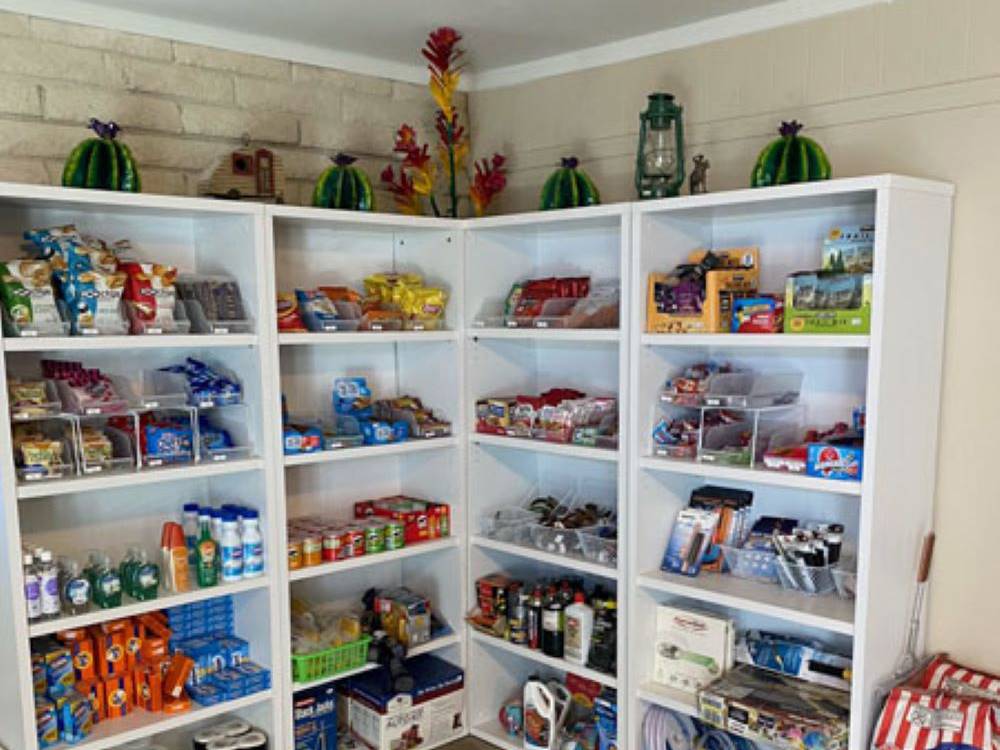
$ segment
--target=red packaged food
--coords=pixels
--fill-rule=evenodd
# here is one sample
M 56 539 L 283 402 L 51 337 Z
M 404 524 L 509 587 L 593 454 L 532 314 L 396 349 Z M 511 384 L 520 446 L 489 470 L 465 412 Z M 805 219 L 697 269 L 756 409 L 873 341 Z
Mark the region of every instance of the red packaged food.
M 278 293 L 277 298 L 277 318 L 278 330 L 281 332 L 306 332 L 307 330 L 302 319 L 297 298 L 294 293 Z
M 937 690 L 952 696 L 1000 702 L 1000 677 L 964 667 L 953 662 L 943 655 L 936 655 L 922 675 L 922 687 L 927 690 Z
M 872 745 L 875 750 L 934 750 L 945 747 L 967 750 L 992 750 L 994 733 L 993 716 L 995 705 L 989 702 L 964 699 L 913 688 L 893 688 L 877 723 Z

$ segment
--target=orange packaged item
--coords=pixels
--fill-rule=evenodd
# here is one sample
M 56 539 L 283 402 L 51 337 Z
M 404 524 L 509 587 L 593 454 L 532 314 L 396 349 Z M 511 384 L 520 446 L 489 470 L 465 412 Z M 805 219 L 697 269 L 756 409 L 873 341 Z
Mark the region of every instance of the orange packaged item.
M 125 637 L 123 632 L 104 633 L 99 627 L 91 630 L 94 644 L 94 655 L 98 674 L 105 678 L 122 675 L 127 672 L 127 657 L 125 647 Z
M 163 702 L 162 711 L 168 714 L 174 714 L 186 712 L 191 709 L 191 702 L 187 694 L 182 691 L 181 695 L 177 698 L 165 698 Z
M 147 666 L 140 666 L 134 670 L 133 677 L 135 692 L 135 705 L 147 711 L 158 712 L 162 710 L 163 700 L 163 678 L 158 668 Z
M 80 638 L 66 643 L 66 648 L 70 651 L 77 681 L 91 681 L 97 677 L 97 670 L 94 643 L 91 638 Z
M 306 332 L 307 330 L 302 318 L 297 298 L 294 293 L 280 292 L 277 295 L 277 318 L 278 330 L 282 332 Z
M 129 619 L 126 623 L 123 633 L 125 639 L 126 667 L 129 672 L 135 669 L 139 661 L 141 648 L 144 638 L 145 629 L 141 622 L 135 619 Z
M 145 664 L 158 662 L 167 658 L 168 654 L 168 640 L 158 636 L 151 636 L 147 635 L 143 640 L 141 645 L 140 652 L 141 661 Z
M 131 676 L 123 675 L 104 680 L 104 701 L 107 718 L 112 719 L 123 717 L 128 714 L 133 705 L 133 684 Z
M 319 289 L 326 297 L 335 302 L 343 302 L 360 303 L 363 297 L 356 291 L 346 286 L 320 286 Z
M 61 631 L 55 635 L 57 639 L 64 644 L 68 644 L 71 642 L 89 638 L 89 631 L 85 628 L 77 628 Z
M 79 681 L 75 686 L 75 690 L 90 701 L 95 724 L 98 721 L 107 719 L 105 707 L 105 695 L 102 683 L 97 680 Z
M 174 654 L 171 659 L 170 666 L 163 681 L 164 697 L 176 699 L 180 697 L 183 693 L 184 686 L 194 666 L 194 661 L 190 658 L 181 654 Z
M 163 620 L 158 617 L 159 613 L 152 613 L 143 615 L 138 618 L 140 622 L 147 632 L 146 637 L 154 636 L 168 641 L 172 635 L 172 631 L 168 628 Z

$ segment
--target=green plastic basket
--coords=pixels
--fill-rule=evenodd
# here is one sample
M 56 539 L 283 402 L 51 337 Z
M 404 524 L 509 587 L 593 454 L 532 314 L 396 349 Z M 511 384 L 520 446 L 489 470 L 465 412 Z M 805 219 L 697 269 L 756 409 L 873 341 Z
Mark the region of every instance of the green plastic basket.
M 305 683 L 329 677 L 362 667 L 366 664 L 369 650 L 370 636 L 364 636 L 357 641 L 310 654 L 292 656 L 293 683 Z

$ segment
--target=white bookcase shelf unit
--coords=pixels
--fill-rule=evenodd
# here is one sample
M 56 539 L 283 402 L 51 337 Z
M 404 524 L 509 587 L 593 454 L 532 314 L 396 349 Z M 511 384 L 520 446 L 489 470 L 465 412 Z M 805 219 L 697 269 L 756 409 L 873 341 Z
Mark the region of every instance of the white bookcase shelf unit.
M 503 702 L 518 694 L 526 678 L 535 673 L 563 677 L 568 671 L 619 689 L 619 721 L 625 724 L 625 627 L 627 619 L 624 549 L 613 566 L 539 549 L 529 542 L 515 544 L 492 538 L 480 527 L 483 519 L 499 508 L 515 506 L 539 494 L 569 495 L 614 507 L 619 518 L 621 546 L 624 542 L 626 483 L 625 411 L 627 403 L 627 345 L 629 205 L 615 205 L 475 220 L 466 223 L 465 295 L 466 427 L 469 436 L 468 471 L 470 536 L 467 588 L 473 605 L 477 578 L 501 572 L 530 584 L 543 578 L 581 577 L 589 588 L 599 585 L 617 594 L 619 615 L 618 674 L 607 675 L 471 630 L 466 684 L 472 733 L 491 742 L 504 735 L 496 717 Z M 475 401 L 494 396 L 535 395 L 556 387 L 572 387 L 591 395 L 617 396 L 621 437 L 617 450 L 477 433 L 475 427 Z M 589 276 L 593 282 L 614 281 L 621 284 L 620 327 L 611 329 L 509 328 L 494 319 L 513 284 L 530 279 L 555 276 Z M 500 745 L 512 746 L 509 737 Z
M 313 515 L 345 520 L 353 518 L 355 502 L 399 493 L 450 504 L 451 538 L 350 560 L 287 572 L 284 596 L 317 603 L 338 602 L 358 604 L 366 589 L 403 585 L 430 597 L 435 610 L 454 631 L 419 648 L 416 653 L 432 651 L 459 666 L 465 666 L 464 628 L 465 590 L 455 582 L 464 580 L 465 560 L 464 392 L 462 362 L 463 256 L 460 223 L 442 220 L 275 206 L 268 210 L 275 293 L 343 284 L 362 291 L 364 277 L 381 272 L 416 272 L 430 285 L 444 287 L 449 294 L 443 330 L 282 333 L 276 337 L 275 352 L 278 369 L 270 410 L 280 426 L 280 393 L 284 395 L 292 417 L 332 417 L 335 378 L 365 376 L 374 399 L 413 395 L 452 423 L 453 436 L 285 456 L 279 491 L 284 519 Z M 339 676 L 305 685 L 288 685 L 284 697 L 284 747 L 293 746 L 292 692 L 343 678 Z M 290 624 L 284 622 L 285 653 L 290 655 Z M 282 452 L 279 437 L 275 450 Z
M 267 395 L 270 391 L 269 330 L 234 334 L 4 338 L 0 363 L 0 453 L 5 463 L 0 488 L 3 501 L 0 585 L 0 639 L 3 663 L 10 673 L 0 688 L 0 745 L 28 750 L 37 748 L 31 681 L 30 639 L 170 606 L 232 594 L 236 601 L 236 632 L 250 642 L 252 659 L 272 670 L 273 684 L 279 686 L 283 677 L 282 619 L 272 596 L 284 561 L 275 524 L 274 474 L 278 466 Z M 160 468 L 71 476 L 56 480 L 18 483 L 14 468 L 7 385 L 14 378 L 40 378 L 40 359 L 79 361 L 137 385 L 144 371 L 182 362 L 189 356 L 224 366 L 242 380 L 246 415 L 237 429 L 251 448 L 246 458 Z M 256 205 L 8 184 L 0 184 L 0 260 L 24 257 L 22 233 L 27 229 L 74 223 L 83 232 L 111 241 L 128 237 L 132 242 L 132 258 L 177 266 L 180 272 L 232 276 L 238 281 L 246 309 L 257 325 L 271 313 L 271 289 L 263 231 L 263 210 Z M 259 510 L 265 541 L 264 577 L 139 603 L 126 600 L 122 607 L 30 624 L 26 618 L 21 546 L 29 542 L 85 563 L 87 550 L 100 547 L 117 563 L 130 544 L 138 543 L 157 561 L 162 523 L 180 518 L 182 504 L 190 501 L 235 502 Z M 281 710 L 269 691 L 235 701 L 176 715 L 136 711 L 128 717 L 104 722 L 78 747 L 93 750 L 116 747 L 129 741 L 187 727 L 230 710 L 272 733 L 281 725 Z
M 638 729 L 648 704 L 694 713 L 693 697 L 653 683 L 656 606 L 669 603 L 727 615 L 741 628 L 757 628 L 813 637 L 854 654 L 849 747 L 864 747 L 874 716 L 876 687 L 890 675 L 904 639 L 920 539 L 931 526 L 952 193 L 951 186 L 894 176 L 880 176 L 766 189 L 738 191 L 637 204 L 633 210 L 631 344 L 631 429 L 629 531 L 629 747 L 639 747 Z M 804 424 L 820 426 L 850 420 L 853 407 L 866 405 L 867 419 L 863 480 L 852 482 L 660 458 L 652 454 L 652 428 L 660 410 L 657 397 L 666 379 L 687 365 L 708 359 L 731 362 L 761 372 L 803 372 Z M 822 240 L 832 227 L 874 223 L 875 231 L 872 322 L 870 335 L 671 335 L 646 333 L 645 304 L 648 274 L 669 271 L 695 249 L 754 245 L 760 248 L 761 291 L 783 293 L 786 274 L 820 267 Z M 754 491 L 752 516 L 770 515 L 842 523 L 858 564 L 857 601 L 809 596 L 725 574 L 675 575 L 659 570 L 676 511 L 687 505 L 692 490 L 705 483 Z

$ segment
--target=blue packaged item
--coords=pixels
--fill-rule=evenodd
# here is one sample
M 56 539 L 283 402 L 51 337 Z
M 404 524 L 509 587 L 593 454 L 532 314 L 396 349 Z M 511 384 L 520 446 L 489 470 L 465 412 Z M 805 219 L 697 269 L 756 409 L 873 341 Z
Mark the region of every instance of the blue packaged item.
M 364 377 L 344 377 L 335 379 L 333 393 L 333 405 L 335 414 L 352 416 L 359 420 L 367 420 L 372 418 L 372 394 Z
M 396 441 L 396 434 L 391 423 L 372 420 L 361 423 L 362 436 L 365 444 L 372 445 L 378 445 L 391 443 Z
M 215 672 L 211 676 L 210 683 L 217 686 L 231 696 L 240 696 L 245 693 L 246 677 L 240 672 L 234 669 L 226 669 Z
M 311 331 L 327 331 L 340 329 L 337 323 L 340 319 L 335 305 L 325 293 L 317 289 L 295 289 L 295 295 L 303 320 Z
M 204 407 L 236 404 L 242 402 L 242 388 L 240 383 L 214 370 L 202 361 L 192 358 L 187 358 L 184 364 L 165 367 L 160 371 L 183 375 L 186 379 L 189 390 L 189 400 L 191 405 Z
M 618 710 L 616 692 L 611 690 L 605 690 L 595 698 L 594 707 L 597 729 L 597 750 L 617 750 L 617 716 Z
M 55 745 L 59 740 L 59 728 L 55 703 L 44 698 L 37 698 L 35 704 L 36 734 L 39 748 L 43 749 Z
M 807 447 L 806 475 L 841 480 L 860 480 L 862 476 L 863 454 L 863 447 L 855 444 L 840 444 L 832 443 L 810 443 Z
M 193 457 L 193 432 L 189 423 L 174 418 L 161 421 L 152 421 L 142 426 L 146 458 L 166 463 L 191 461 Z
M 93 729 L 94 721 L 92 706 L 89 699 L 74 690 L 68 693 L 56 703 L 57 707 L 57 718 L 61 739 L 65 742 L 72 744 L 78 743 L 87 737 Z
M 708 510 L 688 507 L 678 511 L 661 565 L 661 570 L 691 576 L 697 576 L 700 570 L 703 558 L 711 543 L 719 517 L 718 513 Z
M 271 674 L 269 670 L 254 662 L 247 660 L 232 668 L 233 670 L 243 676 L 247 692 L 257 692 L 269 688 L 271 684 Z
M 214 684 L 210 682 L 186 687 L 187 693 L 192 700 L 202 706 L 211 706 L 222 702 L 228 699 L 226 693 Z
M 234 447 L 234 442 L 230 434 L 227 430 L 213 425 L 210 419 L 206 415 L 201 414 L 198 421 L 199 427 L 199 436 L 202 449 L 209 451 L 224 450 Z
M 233 636 L 226 636 L 218 639 L 218 645 L 223 656 L 224 667 L 237 667 L 245 661 L 249 659 L 250 650 L 249 643 L 244 639 Z
M 324 750 L 337 747 L 337 689 L 331 685 L 322 685 L 311 689 L 295 693 L 293 702 L 294 750 Z
M 75 672 L 71 656 L 67 654 L 57 656 L 46 661 L 46 671 L 47 693 L 48 697 L 55 700 L 71 692 L 75 684 Z

